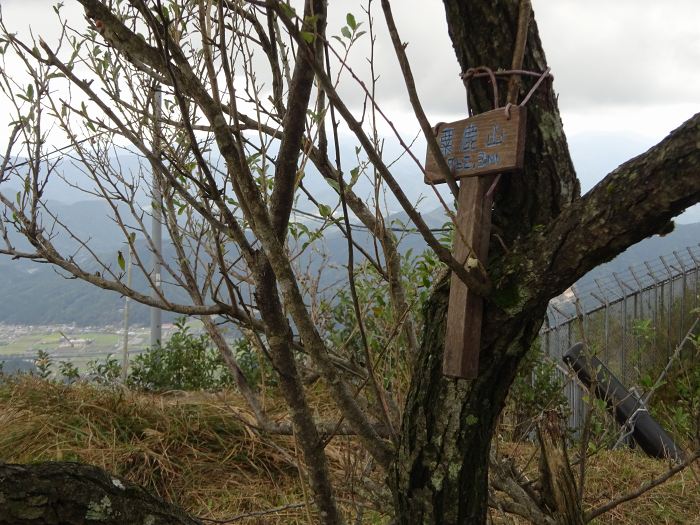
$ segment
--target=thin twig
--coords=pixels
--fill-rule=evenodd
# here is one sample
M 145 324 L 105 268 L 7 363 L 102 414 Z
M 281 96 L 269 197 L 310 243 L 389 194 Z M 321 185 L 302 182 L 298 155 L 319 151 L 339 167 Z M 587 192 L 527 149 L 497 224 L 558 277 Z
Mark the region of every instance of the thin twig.
M 223 520 L 202 517 L 198 517 L 200 520 L 221 525 L 232 523 L 248 518 L 264 516 L 289 510 L 305 507 L 306 503 L 295 503 L 260 511 L 254 511 L 237 515 Z
M 694 453 L 681 463 L 670 469 L 660 476 L 642 485 L 636 490 L 630 492 L 618 498 L 587 513 L 584 521 L 589 522 L 601 515 L 613 509 L 621 504 L 639 497 L 646 492 L 662 484 L 672 477 L 686 468 L 696 461 L 700 456 L 700 448 L 694 452 Z

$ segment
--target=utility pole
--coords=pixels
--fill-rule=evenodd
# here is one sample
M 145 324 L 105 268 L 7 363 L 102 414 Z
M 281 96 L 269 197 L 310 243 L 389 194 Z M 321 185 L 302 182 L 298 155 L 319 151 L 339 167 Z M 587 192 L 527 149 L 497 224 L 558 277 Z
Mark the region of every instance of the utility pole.
M 162 193 L 160 185 L 160 180 L 157 174 L 158 166 L 152 165 L 152 225 L 151 232 L 153 244 L 153 270 L 152 274 L 157 288 L 161 289 L 161 270 L 159 257 L 162 253 Z M 161 159 L 161 129 L 160 125 L 162 96 L 159 85 L 156 85 L 153 98 L 154 110 L 153 153 L 157 159 Z M 151 314 L 150 347 L 154 347 L 162 342 L 162 329 L 161 310 L 153 305 L 150 310 Z
M 129 361 L 128 348 L 129 326 L 129 304 L 130 300 L 128 296 L 125 296 L 124 315 L 123 327 L 124 333 L 123 344 L 122 367 L 122 382 L 125 383 L 128 375 L 128 367 Z M 129 245 L 128 255 L 127 278 L 127 287 L 130 289 L 132 285 L 132 249 Z

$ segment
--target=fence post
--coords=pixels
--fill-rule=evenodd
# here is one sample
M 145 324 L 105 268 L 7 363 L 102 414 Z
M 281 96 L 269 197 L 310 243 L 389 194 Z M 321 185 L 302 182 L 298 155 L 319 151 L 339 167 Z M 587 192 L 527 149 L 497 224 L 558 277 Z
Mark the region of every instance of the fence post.
M 690 256 L 693 261 L 695 269 L 694 291 L 693 306 L 694 308 L 698 306 L 698 281 L 700 269 L 700 260 L 697 259 L 690 246 L 686 248 Z
M 681 299 L 680 314 L 680 338 L 682 339 L 685 333 L 685 313 L 686 293 L 687 281 L 686 274 L 687 272 L 686 267 L 682 260 L 677 251 L 673 251 L 674 256 L 676 259 L 681 269 L 682 279 Z
M 619 287 L 623 295 L 622 302 L 622 325 L 621 344 L 620 367 L 620 374 L 623 384 L 627 384 L 627 369 L 626 371 L 627 353 L 626 345 L 627 339 L 627 293 L 623 284 L 623 283 L 616 272 L 613 272 L 613 276 Z
M 653 279 L 654 283 L 654 303 L 653 314 L 654 336 L 654 347 L 656 348 L 658 344 L 658 339 L 657 335 L 659 327 L 658 324 L 658 315 L 659 303 L 658 290 L 659 282 L 649 263 L 650 262 L 645 261 L 644 263 L 648 271 L 649 276 Z
M 674 291 L 673 280 L 673 276 L 664 256 L 659 256 L 660 260 L 665 268 L 669 278 L 670 288 L 668 304 L 667 309 L 667 360 L 671 354 L 671 345 L 672 329 L 671 325 L 672 317 L 672 306 Z

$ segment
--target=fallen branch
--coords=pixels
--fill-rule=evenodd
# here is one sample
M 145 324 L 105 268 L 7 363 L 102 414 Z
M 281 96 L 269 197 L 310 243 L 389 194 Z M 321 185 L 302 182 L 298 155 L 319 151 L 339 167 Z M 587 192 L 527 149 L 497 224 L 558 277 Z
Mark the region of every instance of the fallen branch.
M 613 509 L 621 504 L 639 497 L 646 492 L 662 484 L 678 473 L 685 469 L 697 460 L 700 456 L 700 448 L 681 463 L 668 470 L 660 476 L 642 485 L 636 490 L 632 491 L 585 514 L 585 523 L 590 522 L 597 517 Z

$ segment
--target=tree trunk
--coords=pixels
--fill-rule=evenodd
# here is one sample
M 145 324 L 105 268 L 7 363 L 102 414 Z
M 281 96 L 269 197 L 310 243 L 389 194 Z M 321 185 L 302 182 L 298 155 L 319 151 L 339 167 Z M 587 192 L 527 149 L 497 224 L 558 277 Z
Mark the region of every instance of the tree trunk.
M 28 465 L 0 464 L 0 524 L 25 525 L 84 525 L 88 524 L 113 525 L 135 524 L 152 525 L 202 525 L 201 521 L 188 516 L 185 512 L 171 504 L 151 495 L 142 488 L 124 480 L 119 479 L 96 467 L 76 463 L 60 462 L 50 462 Z
M 407 402 L 393 479 L 397 519 L 398 523 L 471 524 L 485 523 L 488 499 L 488 468 L 491 438 L 518 365 L 536 336 L 542 323 L 547 301 L 539 297 L 522 310 L 519 298 L 533 295 L 522 289 L 521 275 L 510 275 L 507 256 L 500 243 L 491 242 L 488 270 L 495 290 L 484 306 L 478 378 L 470 381 L 444 378 L 441 373 L 446 311 L 449 291 L 447 279 L 438 286 L 426 307 L 423 340 Z M 572 165 L 551 83 L 546 81 L 529 103 L 524 169 L 520 174 L 502 176 L 493 213 L 494 227 L 505 245 L 509 246 L 528 234 L 534 226 L 546 224 L 578 196 L 579 186 Z M 444 0 L 449 31 L 459 64 L 455 64 L 455 74 L 472 67 L 487 66 L 494 70 L 510 68 L 518 22 L 518 1 L 472 2 Z M 547 66 L 534 19 L 530 22 L 524 68 L 542 73 Z M 471 82 L 470 105 L 476 114 L 492 108 L 491 86 L 485 80 L 477 79 Z M 529 89 L 534 80 L 523 79 L 523 89 Z
M 515 375 L 519 358 L 529 347 L 540 327 L 543 309 L 533 313 L 531 318 L 502 324 L 497 328 L 491 324 L 484 325 L 487 333 L 482 339 L 479 376 L 473 380 L 452 379 L 442 376 L 442 358 L 449 287 L 447 278 L 437 288 L 426 306 L 423 341 L 404 415 L 401 438 L 392 478 L 397 524 L 485 524 L 488 499 L 488 469 L 491 440 L 510 385 Z M 491 339 L 488 335 L 498 334 L 497 338 Z
M 441 371 L 448 294 L 448 278 L 442 280 L 426 305 L 424 334 L 408 396 L 391 481 L 398 524 L 480 524 L 486 521 L 488 498 L 488 467 L 491 438 L 517 368 L 539 332 L 549 300 L 563 291 L 587 272 L 642 239 L 664 228 L 670 219 L 700 199 L 700 149 L 700 114 L 692 117 L 659 144 L 616 169 L 582 199 L 551 83 L 546 80 L 528 102 L 524 169 L 520 173 L 503 176 L 494 200 L 493 223 L 500 242 L 491 238 L 487 268 L 493 289 L 484 302 L 478 377 L 472 381 L 443 378 Z M 518 23 L 518 0 L 495 0 L 491 2 L 467 2 L 463 0 L 444 0 L 449 31 L 461 70 L 486 65 L 493 70 L 510 69 Z M 529 26 L 524 69 L 543 73 L 547 66 L 534 17 Z M 475 114 L 492 109 L 491 87 L 485 79 L 473 79 L 469 100 Z M 523 90 L 529 89 L 535 81 L 523 79 Z

